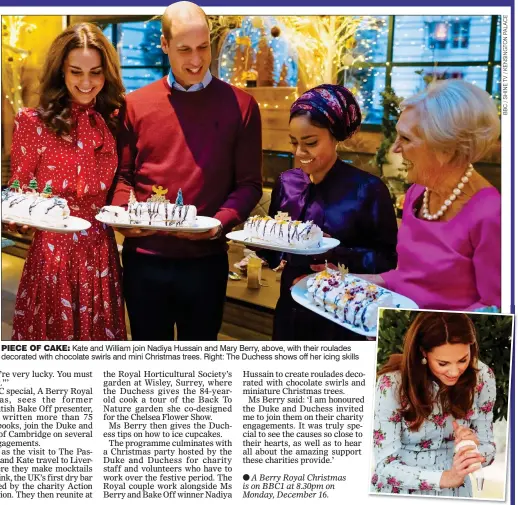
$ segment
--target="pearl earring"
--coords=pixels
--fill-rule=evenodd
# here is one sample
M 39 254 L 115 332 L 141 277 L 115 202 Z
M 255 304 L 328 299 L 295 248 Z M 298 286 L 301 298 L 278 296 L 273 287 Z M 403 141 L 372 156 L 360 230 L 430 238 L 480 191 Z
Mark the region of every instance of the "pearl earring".
M 426 357 L 423 357 L 421 361 L 422 364 L 425 365 L 427 364 L 427 361 Z

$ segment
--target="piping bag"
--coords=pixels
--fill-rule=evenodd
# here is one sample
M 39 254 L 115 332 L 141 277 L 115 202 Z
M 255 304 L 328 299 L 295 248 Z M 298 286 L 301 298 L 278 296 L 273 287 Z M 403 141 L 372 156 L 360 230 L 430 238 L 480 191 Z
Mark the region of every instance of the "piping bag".
M 472 472 L 472 474 L 476 481 L 478 491 L 482 491 L 484 484 L 484 471 L 482 467 L 481 463 L 476 463 L 469 467 L 476 470 Z M 471 440 L 461 440 L 456 446 L 455 444 L 454 453 L 456 453 L 462 448 L 467 446 L 471 446 L 474 448 L 470 452 L 474 452 L 480 454 L 477 446 L 475 442 Z

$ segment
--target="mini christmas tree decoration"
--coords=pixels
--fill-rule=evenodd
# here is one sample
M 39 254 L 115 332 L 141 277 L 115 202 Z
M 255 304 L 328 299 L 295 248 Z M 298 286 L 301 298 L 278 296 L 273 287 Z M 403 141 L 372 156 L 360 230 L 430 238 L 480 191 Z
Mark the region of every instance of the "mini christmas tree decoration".
M 183 196 L 181 188 L 178 191 L 176 200 L 175 204 L 183 206 L 184 204 L 183 200 Z
M 34 177 L 29 183 L 28 187 L 34 192 L 35 192 L 38 190 L 38 186 L 37 181 Z
M 46 183 L 46 184 L 41 195 L 42 196 L 47 198 L 52 196 L 52 188 L 49 183 Z
M 14 191 L 19 192 L 21 191 L 20 183 L 18 179 L 14 180 L 11 186 L 10 185 L 10 189 Z

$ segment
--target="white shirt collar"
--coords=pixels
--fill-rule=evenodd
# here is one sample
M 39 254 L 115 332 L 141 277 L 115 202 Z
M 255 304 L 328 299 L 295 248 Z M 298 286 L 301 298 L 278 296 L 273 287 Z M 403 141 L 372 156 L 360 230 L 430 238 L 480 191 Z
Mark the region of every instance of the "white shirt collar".
M 181 91 L 188 92 L 198 91 L 202 89 L 206 88 L 211 81 L 213 77 L 208 69 L 201 82 L 193 85 L 186 89 L 180 84 L 176 80 L 171 70 L 170 70 L 167 77 L 167 81 L 170 87 Z

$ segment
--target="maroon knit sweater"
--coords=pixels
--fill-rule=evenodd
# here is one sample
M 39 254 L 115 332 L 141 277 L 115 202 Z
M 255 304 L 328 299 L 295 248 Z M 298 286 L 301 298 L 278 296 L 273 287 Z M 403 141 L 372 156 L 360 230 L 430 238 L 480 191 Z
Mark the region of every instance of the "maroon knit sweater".
M 184 203 L 195 205 L 199 215 L 215 217 L 222 222 L 224 233 L 220 240 L 191 241 L 160 233 L 147 237 L 125 239 L 124 247 L 139 252 L 179 258 L 201 257 L 226 251 L 224 234 L 245 220 L 258 202 L 262 194 L 261 171 L 262 154 L 260 113 L 256 101 L 249 94 L 214 77 L 206 88 L 195 92 L 185 92 L 170 88 L 165 77 L 129 94 L 126 99 L 126 108 L 121 112 L 122 126 L 119 136 L 119 169 L 112 201 L 113 205 L 126 206 L 132 187 L 138 201 L 145 201 L 153 194 L 152 185 L 168 188 L 167 198 L 174 203 L 178 190 L 182 189 Z

